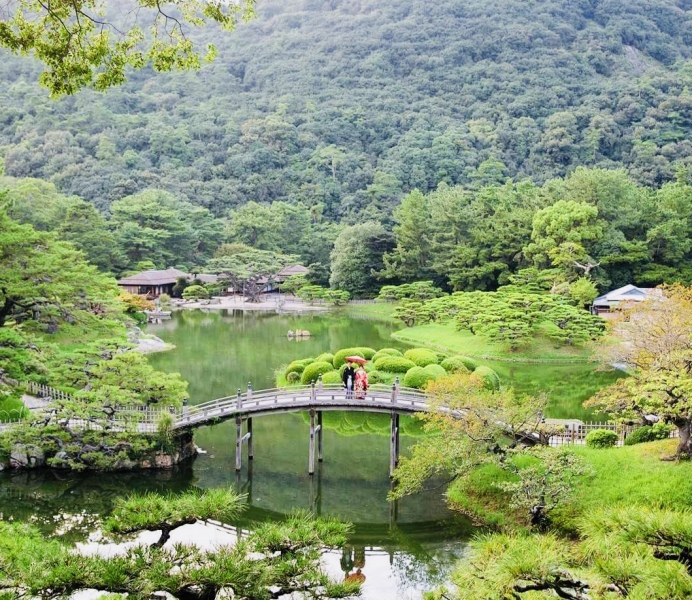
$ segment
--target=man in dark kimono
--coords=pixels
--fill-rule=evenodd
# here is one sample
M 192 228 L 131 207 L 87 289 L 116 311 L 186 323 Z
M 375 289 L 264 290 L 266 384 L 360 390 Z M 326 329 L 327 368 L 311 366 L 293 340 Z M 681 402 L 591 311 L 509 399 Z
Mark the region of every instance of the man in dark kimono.
M 344 370 L 342 378 L 343 384 L 346 391 L 346 399 L 352 399 L 354 391 L 355 379 L 356 370 L 352 364 L 348 364 Z

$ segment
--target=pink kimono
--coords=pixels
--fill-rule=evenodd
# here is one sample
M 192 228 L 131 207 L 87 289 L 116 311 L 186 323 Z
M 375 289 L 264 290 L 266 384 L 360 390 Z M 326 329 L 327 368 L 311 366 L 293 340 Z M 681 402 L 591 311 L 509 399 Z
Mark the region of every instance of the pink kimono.
M 368 379 L 367 374 L 364 369 L 360 368 L 355 375 L 355 391 L 356 399 L 363 400 L 365 399 L 365 395 L 368 388 Z

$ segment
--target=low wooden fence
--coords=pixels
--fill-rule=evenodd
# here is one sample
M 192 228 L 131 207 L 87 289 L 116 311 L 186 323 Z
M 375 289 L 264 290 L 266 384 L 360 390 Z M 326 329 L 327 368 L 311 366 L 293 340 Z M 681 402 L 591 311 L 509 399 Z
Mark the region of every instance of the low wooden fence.
M 550 436 L 548 440 L 548 444 L 555 447 L 566 445 L 585 445 L 587 436 L 591 431 L 602 429 L 616 432 L 618 436 L 617 446 L 623 446 L 627 437 L 634 431 L 643 426 L 641 424 L 631 425 L 624 425 L 609 421 L 603 422 L 592 422 L 570 421 L 564 421 L 564 432 Z M 669 438 L 678 438 L 678 433 L 677 428 L 669 433 Z M 550 424 L 557 426 L 563 424 L 556 420 Z

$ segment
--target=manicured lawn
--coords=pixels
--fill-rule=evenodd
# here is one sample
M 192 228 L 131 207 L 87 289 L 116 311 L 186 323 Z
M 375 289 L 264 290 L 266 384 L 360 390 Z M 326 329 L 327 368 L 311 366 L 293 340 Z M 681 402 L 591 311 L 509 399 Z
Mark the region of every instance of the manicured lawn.
M 522 348 L 512 352 L 506 345 L 491 342 L 481 336 L 476 336 L 468 331 L 458 331 L 453 323 L 440 324 L 432 323 L 403 329 L 394 333 L 393 337 L 398 340 L 419 345 L 424 345 L 443 352 L 457 353 L 475 357 L 493 360 L 505 360 L 528 361 L 526 360 L 565 362 L 585 361 L 589 360 L 591 353 L 588 348 L 573 346 L 557 346 L 545 336 L 538 335 Z
M 391 303 L 381 303 L 349 305 L 335 309 L 349 316 L 365 318 L 376 318 L 383 321 L 395 322 L 401 324 L 401 321 L 392 317 L 396 305 Z
M 630 506 L 639 505 L 678 509 L 692 508 L 692 461 L 677 462 L 661 461 L 660 457 L 674 455 L 678 440 L 668 440 L 610 449 L 595 449 L 577 446 L 571 450 L 583 457 L 593 471 L 593 476 L 583 479 L 578 486 L 571 501 L 554 513 L 554 525 L 567 532 L 573 532 L 579 520 L 599 507 L 621 505 Z M 467 482 L 452 484 L 448 491 L 448 496 L 454 507 L 473 516 L 480 522 L 495 527 L 516 526 L 516 514 L 507 508 L 508 497 L 495 487 L 495 483 L 509 478 L 505 472 L 494 466 L 484 466 L 470 474 Z

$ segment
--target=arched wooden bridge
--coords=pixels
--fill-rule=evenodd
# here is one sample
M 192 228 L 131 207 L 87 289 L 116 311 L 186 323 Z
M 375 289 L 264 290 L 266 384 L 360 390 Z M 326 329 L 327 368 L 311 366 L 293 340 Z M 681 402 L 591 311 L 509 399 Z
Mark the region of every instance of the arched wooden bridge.
M 253 443 L 252 434 L 253 418 L 275 413 L 305 411 L 310 413 L 310 444 L 308 466 L 309 475 L 315 472 L 315 457 L 320 463 L 323 458 L 323 438 L 322 415 L 323 411 L 357 411 L 386 413 L 391 415 L 390 456 L 390 475 L 398 464 L 400 431 L 399 418 L 402 413 L 417 413 L 428 409 L 425 395 L 418 390 L 400 387 L 397 382 L 390 387 L 383 385 L 371 385 L 363 399 L 356 399 L 353 393 L 347 393 L 339 384 L 320 384 L 290 388 L 254 390 L 249 383 L 247 391 L 238 390 L 237 395 L 220 398 L 190 407 L 184 406 L 182 410 L 175 413 L 174 429 L 197 427 L 232 419 L 236 420 L 236 470 L 242 469 L 242 443 L 248 442 L 248 459 L 253 460 Z M 243 435 L 243 423 L 247 425 Z

